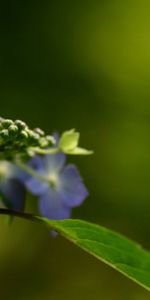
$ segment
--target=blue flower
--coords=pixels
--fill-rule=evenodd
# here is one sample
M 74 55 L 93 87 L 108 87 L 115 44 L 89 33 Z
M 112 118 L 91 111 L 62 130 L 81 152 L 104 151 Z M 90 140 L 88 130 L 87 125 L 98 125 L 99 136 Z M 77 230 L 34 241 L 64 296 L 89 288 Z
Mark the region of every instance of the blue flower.
M 77 169 L 73 164 L 65 165 L 66 159 L 66 155 L 62 153 L 59 153 L 54 155 L 36 156 L 31 160 L 30 165 L 37 173 L 37 177 L 30 177 L 26 182 L 26 186 L 30 192 L 31 192 L 35 195 L 39 196 L 39 208 L 41 215 L 50 219 L 62 219 L 69 218 L 71 215 L 72 208 L 80 205 L 88 195 L 88 192 Z
M 0 164 L 0 193 L 5 206 L 11 209 L 18 211 L 20 211 L 24 209 L 25 201 L 25 187 L 23 182 L 28 176 L 22 171 L 14 165 L 11 163 L 7 161 L 1 161 Z

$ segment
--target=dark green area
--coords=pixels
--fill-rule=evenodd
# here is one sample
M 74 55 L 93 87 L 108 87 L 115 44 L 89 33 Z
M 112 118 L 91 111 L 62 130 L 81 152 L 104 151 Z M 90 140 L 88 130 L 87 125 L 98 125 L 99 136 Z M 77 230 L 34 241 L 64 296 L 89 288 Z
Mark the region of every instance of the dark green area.
M 149 12 L 150 6 L 148 1 L 91 1 L 16 1 L 11 2 L 3 1 L 0 5 L 0 36 L 1 40 L 0 55 L 0 98 L 1 116 L 10 119 L 20 119 L 26 122 L 31 128 L 40 127 L 48 134 L 55 130 L 61 132 L 68 129 L 75 128 L 81 132 L 81 146 L 95 151 L 94 156 L 74 158 L 70 156 L 69 161 L 76 162 L 90 191 L 90 196 L 81 208 L 75 209 L 73 213 L 74 217 L 89 220 L 113 229 L 137 241 L 146 248 L 150 249 L 149 233 L 150 229 L 149 217 L 150 213 L 150 70 L 150 40 L 149 36 L 150 24 Z M 1 298 L 15 300 L 62 299 L 95 300 L 99 299 L 108 300 L 146 300 L 150 298 L 148 293 L 108 267 L 96 261 L 60 238 L 52 239 L 44 228 L 21 221 L 15 221 L 11 227 L 6 226 L 1 216 L 0 278 Z M 28 200 L 31 211 L 36 205 L 36 198 Z

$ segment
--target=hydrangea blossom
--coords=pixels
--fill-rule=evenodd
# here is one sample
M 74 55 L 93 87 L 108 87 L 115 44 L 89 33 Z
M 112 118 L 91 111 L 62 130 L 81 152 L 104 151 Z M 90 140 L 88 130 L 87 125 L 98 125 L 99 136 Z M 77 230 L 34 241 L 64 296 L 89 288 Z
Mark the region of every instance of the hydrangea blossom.
M 24 181 L 28 176 L 24 172 L 20 170 L 11 163 L 7 161 L 1 161 L 0 164 L 0 193 L 2 197 L 2 199 L 5 205 L 10 208 L 17 211 L 20 211 L 24 209 L 25 199 L 25 188 L 23 183 Z
M 39 197 L 39 208 L 41 215 L 50 219 L 64 219 L 70 217 L 72 208 L 80 205 L 88 195 L 88 192 L 76 167 L 71 164 L 65 165 L 66 159 L 66 155 L 63 153 L 59 153 L 53 155 L 37 156 L 32 159 L 29 166 L 36 170 L 37 176 L 28 178 L 26 182 L 26 186 L 30 192 Z

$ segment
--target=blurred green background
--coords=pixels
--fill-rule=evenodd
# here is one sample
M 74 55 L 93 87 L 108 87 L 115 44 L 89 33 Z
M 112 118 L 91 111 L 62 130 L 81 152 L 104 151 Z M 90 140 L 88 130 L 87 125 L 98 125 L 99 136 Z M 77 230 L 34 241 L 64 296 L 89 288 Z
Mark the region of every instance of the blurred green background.
M 0 36 L 1 40 L 0 51 L 0 113 L 4 118 L 21 119 L 27 122 L 33 128 L 39 126 L 49 133 L 56 129 L 60 132 L 67 129 L 75 128 L 81 132 L 81 145 L 89 149 L 94 149 L 95 155 L 88 157 L 73 157 L 68 160 L 74 162 L 78 165 L 90 192 L 90 196 L 85 202 L 83 206 L 74 210 L 73 216 L 101 224 L 124 234 L 136 240 L 149 249 L 150 245 L 149 237 L 150 227 L 149 217 L 150 213 L 150 2 L 145 0 L 141 1 L 137 0 L 123 1 L 116 0 L 70 1 L 22 1 L 2 1 L 0 5 Z M 97 261 L 60 237 L 54 239 L 49 236 L 49 232 L 42 226 L 17 219 L 10 228 L 6 223 L 6 218 L 0 217 L 0 237 L 1 241 L 0 252 L 0 293 L 3 300 L 57 300 L 61 299 L 96 300 L 145 300 L 150 299 L 148 292 L 130 281 L 107 266 Z M 36 206 L 36 198 L 29 198 L 31 209 Z

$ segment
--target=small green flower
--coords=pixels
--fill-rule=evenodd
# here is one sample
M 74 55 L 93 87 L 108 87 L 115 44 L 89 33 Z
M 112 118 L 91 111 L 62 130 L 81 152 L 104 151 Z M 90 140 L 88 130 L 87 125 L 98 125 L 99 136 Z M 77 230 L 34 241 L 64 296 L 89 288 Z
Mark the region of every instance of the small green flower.
M 93 153 L 93 151 L 91 151 L 78 147 L 80 135 L 79 132 L 76 132 L 75 129 L 73 129 L 68 131 L 67 131 L 63 133 L 60 139 L 59 146 L 59 150 L 67 154 L 78 155 L 88 155 Z

